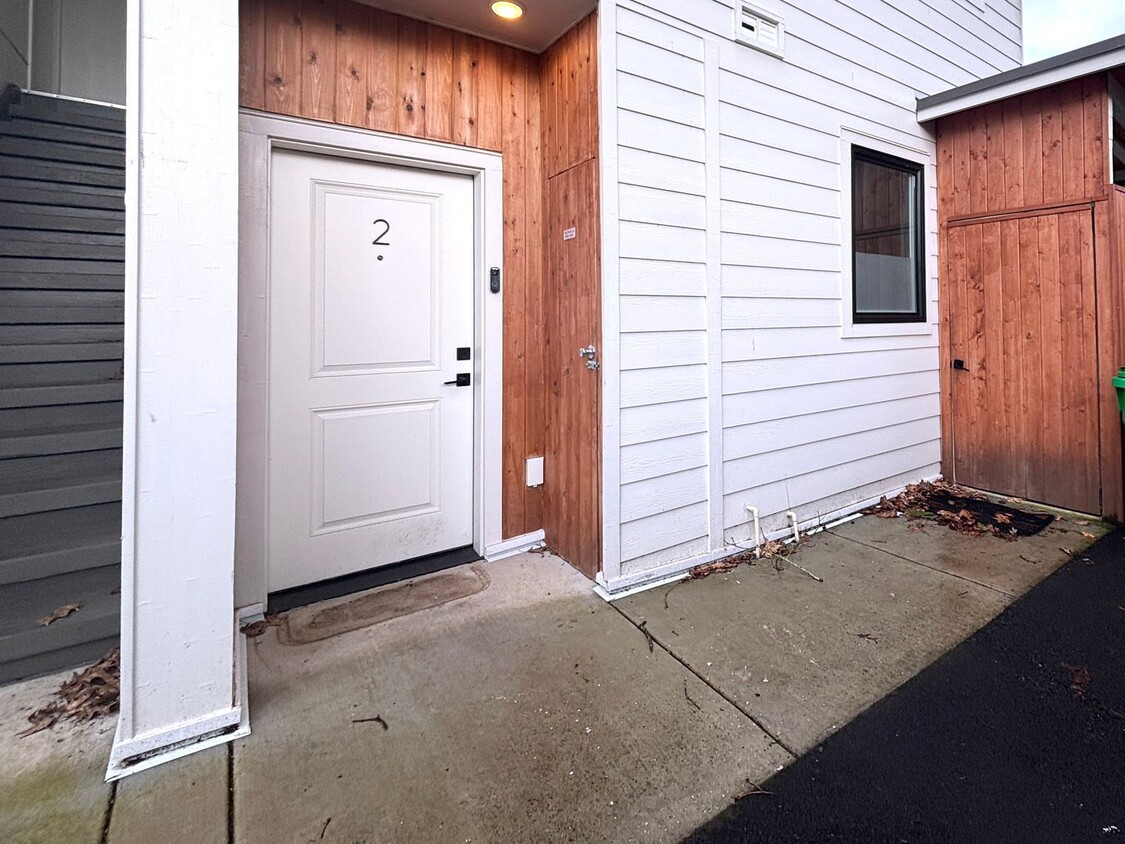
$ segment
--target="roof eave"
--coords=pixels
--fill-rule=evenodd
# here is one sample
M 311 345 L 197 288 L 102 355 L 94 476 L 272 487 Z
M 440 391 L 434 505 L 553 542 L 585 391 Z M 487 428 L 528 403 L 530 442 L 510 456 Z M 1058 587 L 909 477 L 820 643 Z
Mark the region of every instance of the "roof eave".
M 919 99 L 917 103 L 917 120 L 922 123 L 1029 92 L 1125 65 L 1125 35 L 1057 57 L 983 79 L 948 91 Z

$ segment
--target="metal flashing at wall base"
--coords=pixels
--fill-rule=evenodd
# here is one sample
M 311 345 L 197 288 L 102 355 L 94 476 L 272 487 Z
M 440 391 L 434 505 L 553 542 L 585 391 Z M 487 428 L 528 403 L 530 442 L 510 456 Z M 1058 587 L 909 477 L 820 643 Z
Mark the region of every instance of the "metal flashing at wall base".
M 545 533 L 542 529 L 502 541 L 486 547 L 484 557 L 489 563 L 522 553 L 542 544 L 545 539 Z

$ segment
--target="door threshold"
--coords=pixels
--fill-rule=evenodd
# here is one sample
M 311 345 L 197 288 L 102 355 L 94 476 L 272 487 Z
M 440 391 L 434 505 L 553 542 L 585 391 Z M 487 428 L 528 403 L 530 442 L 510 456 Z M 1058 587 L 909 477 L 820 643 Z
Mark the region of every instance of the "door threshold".
M 296 608 L 428 574 L 481 560 L 480 554 L 470 545 L 418 557 L 388 565 L 274 592 L 268 595 L 267 614 L 275 614 Z

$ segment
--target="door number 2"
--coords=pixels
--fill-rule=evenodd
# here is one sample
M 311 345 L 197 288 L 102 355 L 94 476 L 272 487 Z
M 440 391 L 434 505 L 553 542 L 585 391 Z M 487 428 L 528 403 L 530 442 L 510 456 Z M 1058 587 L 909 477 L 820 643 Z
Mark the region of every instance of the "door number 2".
M 381 218 L 373 221 L 373 226 L 382 227 L 372 244 L 378 246 L 389 246 L 390 242 L 385 240 L 390 230 L 390 223 L 386 220 Z M 383 256 L 378 254 L 378 260 L 383 260 Z

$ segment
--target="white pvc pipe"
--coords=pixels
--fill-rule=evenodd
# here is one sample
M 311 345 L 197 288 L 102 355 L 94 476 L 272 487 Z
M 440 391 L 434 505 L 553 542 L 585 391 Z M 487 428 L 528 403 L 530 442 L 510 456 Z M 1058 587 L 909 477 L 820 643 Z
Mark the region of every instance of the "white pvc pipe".
M 794 541 L 799 544 L 800 541 L 800 535 L 798 525 L 798 518 L 794 511 L 787 511 L 786 514 L 790 521 L 793 529 L 794 537 Z
M 754 530 L 755 552 L 756 558 L 761 559 L 761 543 L 762 545 L 759 517 L 759 510 L 757 506 L 747 505 L 746 508 L 752 518 Z

